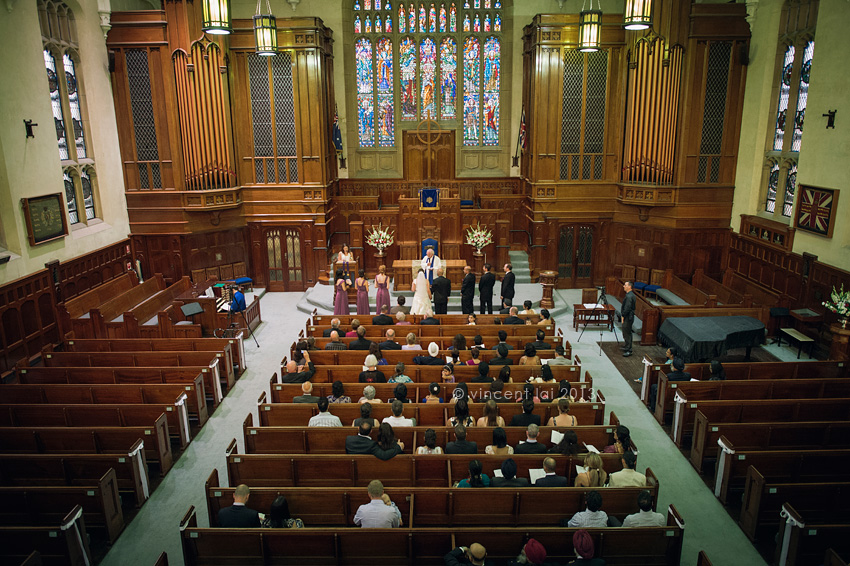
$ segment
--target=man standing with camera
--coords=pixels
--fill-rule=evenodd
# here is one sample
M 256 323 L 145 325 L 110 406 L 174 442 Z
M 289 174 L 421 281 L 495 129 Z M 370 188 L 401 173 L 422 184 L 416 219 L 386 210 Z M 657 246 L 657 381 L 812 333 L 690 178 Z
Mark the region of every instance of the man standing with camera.
M 632 288 L 632 282 L 626 281 L 623 286 L 624 290 L 626 294 L 623 300 L 621 309 L 623 340 L 624 344 L 622 347 L 624 357 L 628 357 L 632 355 L 632 334 L 636 302 L 636 298 Z

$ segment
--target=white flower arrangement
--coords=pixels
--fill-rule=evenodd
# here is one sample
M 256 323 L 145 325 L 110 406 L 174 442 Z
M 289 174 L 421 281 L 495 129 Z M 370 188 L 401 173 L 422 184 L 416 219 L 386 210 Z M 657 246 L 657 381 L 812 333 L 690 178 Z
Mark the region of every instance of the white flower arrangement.
M 834 286 L 831 295 L 831 301 L 826 301 L 822 303 L 829 310 L 844 317 L 850 316 L 850 291 L 844 291 L 843 283 L 839 291 L 836 291 Z
M 376 248 L 381 252 L 382 252 L 394 243 L 394 232 L 390 232 L 388 228 L 383 228 L 381 223 L 378 228 L 372 226 L 371 231 L 367 232 L 366 243 Z
M 492 231 L 487 229 L 486 227 L 481 227 L 480 222 L 474 227 L 470 226 L 466 234 L 466 243 L 473 246 L 479 251 L 489 244 L 493 243 Z

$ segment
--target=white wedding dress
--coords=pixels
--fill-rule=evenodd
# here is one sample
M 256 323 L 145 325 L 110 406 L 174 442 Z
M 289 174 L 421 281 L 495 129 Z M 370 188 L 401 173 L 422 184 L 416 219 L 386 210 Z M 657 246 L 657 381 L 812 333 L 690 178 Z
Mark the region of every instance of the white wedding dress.
M 415 282 L 415 288 L 414 295 L 410 313 L 416 315 L 433 315 L 433 311 L 430 298 L 428 294 L 429 285 L 424 273 L 419 272 Z

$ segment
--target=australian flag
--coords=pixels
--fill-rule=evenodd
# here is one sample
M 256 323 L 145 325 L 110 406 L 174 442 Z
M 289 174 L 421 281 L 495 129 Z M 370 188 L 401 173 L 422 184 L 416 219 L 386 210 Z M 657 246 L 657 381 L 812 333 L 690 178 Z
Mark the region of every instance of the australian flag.
M 527 138 L 527 131 L 525 111 L 524 108 L 522 109 L 521 122 L 519 132 L 519 140 L 518 144 L 520 149 L 524 152 L 526 150 Z
M 333 143 L 337 152 L 340 153 L 343 151 L 342 137 L 339 125 L 339 121 L 337 108 L 335 104 L 335 113 L 333 123 L 333 130 L 332 135 Z

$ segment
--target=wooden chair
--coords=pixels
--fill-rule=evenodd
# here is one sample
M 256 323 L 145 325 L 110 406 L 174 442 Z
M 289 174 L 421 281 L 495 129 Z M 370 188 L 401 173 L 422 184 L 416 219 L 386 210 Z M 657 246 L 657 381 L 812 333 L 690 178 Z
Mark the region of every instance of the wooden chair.
M 206 280 L 220 280 L 220 276 L 219 267 L 209 267 L 205 269 Z
M 628 281 L 635 282 L 635 267 L 631 265 L 623 265 L 622 268 L 621 279 L 624 281 Z
M 206 270 L 202 268 L 203 269 L 197 269 L 191 270 L 191 278 L 194 284 L 198 284 L 203 283 L 206 279 Z
M 645 296 L 647 292 L 646 287 L 648 286 L 649 276 L 649 269 L 644 267 L 636 268 L 635 280 L 633 284 L 635 290 L 642 292 Z M 655 294 L 654 290 L 650 293 L 654 296 Z
M 594 286 L 594 288 L 582 288 L 582 304 L 595 304 L 597 300 L 598 294 L 597 290 Z

